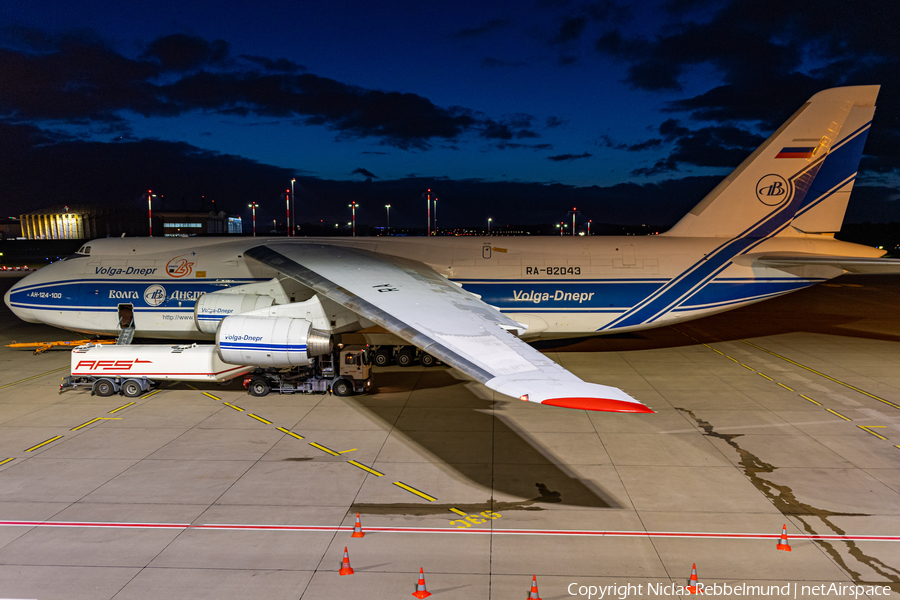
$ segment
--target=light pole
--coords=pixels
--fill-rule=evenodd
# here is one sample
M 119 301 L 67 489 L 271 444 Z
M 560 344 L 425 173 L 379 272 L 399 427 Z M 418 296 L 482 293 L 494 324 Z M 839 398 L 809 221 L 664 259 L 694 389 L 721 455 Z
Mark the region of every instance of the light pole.
M 437 203 L 438 199 L 439 198 L 435 197 L 434 202 L 434 217 L 433 221 L 434 227 L 434 235 L 437 235 Z
M 257 202 L 253 202 L 247 206 L 252 208 L 252 215 L 253 233 L 253 237 L 256 237 L 256 226 L 255 211 L 258 206 Z
M 350 205 L 348 205 L 352 210 L 352 236 L 355 237 L 355 211 L 358 206 L 360 206 L 355 202 L 357 201 L 352 201 Z
M 431 191 L 429 188 L 427 191 L 427 236 L 431 236 L 431 202 L 430 195 Z
M 576 215 L 579 214 L 576 207 L 572 207 L 574 208 L 568 213 L 567 214 L 571 213 L 572 217 L 572 234 L 573 236 L 577 235 L 576 228 Z
M 390 217 L 389 219 L 391 206 L 392 205 L 389 204 L 385 205 L 387 216 L 387 227 L 388 235 L 390 235 Z
M 148 195 L 148 210 L 149 232 L 149 237 L 152 237 L 152 197 L 157 196 L 154 194 L 152 194 L 152 190 L 148 190 L 147 197 Z
M 290 205 L 291 195 L 290 191 L 286 190 L 285 197 L 286 195 L 286 227 L 288 231 L 287 235 L 289 236 L 291 235 L 290 216 Z
M 590 231 L 591 221 L 590 219 L 588 222 L 587 233 L 587 235 L 589 236 L 591 235 Z
M 488 222 L 488 234 L 490 237 L 491 233 L 491 228 L 492 218 L 489 217 L 487 220 Z
M 291 193 L 290 200 L 293 205 L 294 209 L 294 220 L 296 220 L 296 204 L 294 198 L 294 184 L 296 180 L 295 178 L 292 178 L 291 183 Z M 294 227 L 289 223 L 291 230 L 291 236 L 294 236 L 294 231 L 295 227 Z

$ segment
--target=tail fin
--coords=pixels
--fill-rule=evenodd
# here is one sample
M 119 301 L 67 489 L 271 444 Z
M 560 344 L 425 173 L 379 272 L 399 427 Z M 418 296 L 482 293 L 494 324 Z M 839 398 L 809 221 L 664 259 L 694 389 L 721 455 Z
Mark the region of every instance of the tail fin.
M 840 230 L 875 107 L 875 102 L 880 85 L 833 88 L 817 93 L 669 231 L 663 235 L 706 237 L 762 237 L 775 234 L 792 235 L 835 232 Z

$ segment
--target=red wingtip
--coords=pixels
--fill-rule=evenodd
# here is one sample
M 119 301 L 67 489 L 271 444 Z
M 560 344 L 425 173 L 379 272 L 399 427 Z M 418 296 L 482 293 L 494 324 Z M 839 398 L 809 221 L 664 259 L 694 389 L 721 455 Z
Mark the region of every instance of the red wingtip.
M 600 398 L 572 397 L 568 398 L 559 398 L 544 400 L 540 404 L 574 409 L 626 413 L 653 413 L 654 411 L 645 405 L 638 403 L 619 400 Z

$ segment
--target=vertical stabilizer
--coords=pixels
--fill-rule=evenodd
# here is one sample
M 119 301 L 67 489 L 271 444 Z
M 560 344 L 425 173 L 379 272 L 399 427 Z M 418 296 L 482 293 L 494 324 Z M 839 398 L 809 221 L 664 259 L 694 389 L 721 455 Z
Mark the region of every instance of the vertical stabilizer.
M 836 232 L 840 229 L 858 167 L 880 86 L 852 86 L 825 90 L 816 94 L 805 104 L 665 235 L 703 237 L 764 237 L 778 233 L 791 234 Z

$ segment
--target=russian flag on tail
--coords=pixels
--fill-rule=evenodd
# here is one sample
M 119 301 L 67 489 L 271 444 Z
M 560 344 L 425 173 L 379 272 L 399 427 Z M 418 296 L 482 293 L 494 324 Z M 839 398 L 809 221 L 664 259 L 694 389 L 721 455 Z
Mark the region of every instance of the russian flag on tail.
M 775 158 L 802 158 L 807 159 L 812 158 L 815 152 L 816 148 L 815 146 L 811 147 L 785 147 L 777 154 Z

